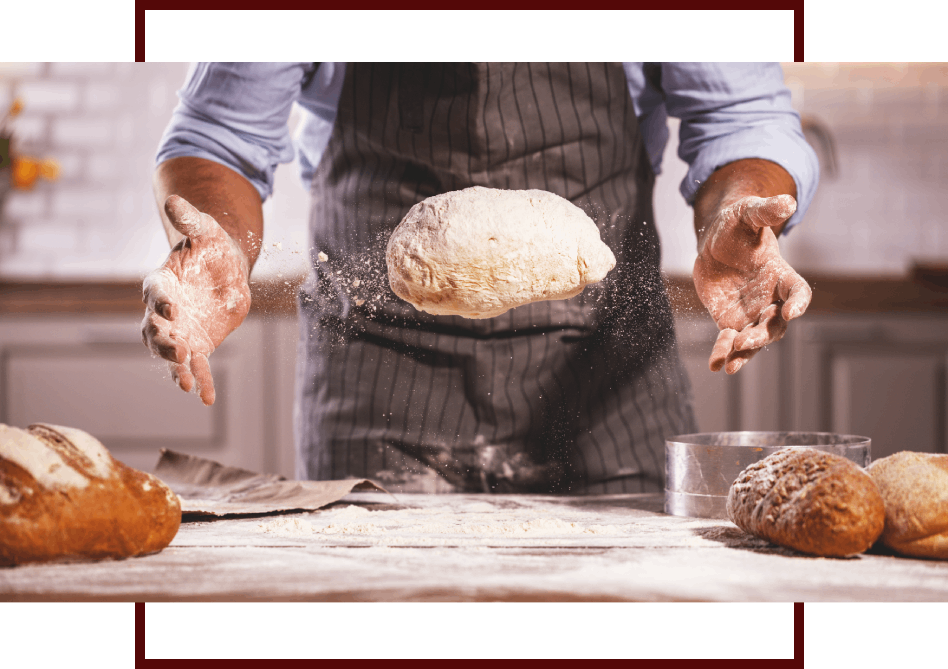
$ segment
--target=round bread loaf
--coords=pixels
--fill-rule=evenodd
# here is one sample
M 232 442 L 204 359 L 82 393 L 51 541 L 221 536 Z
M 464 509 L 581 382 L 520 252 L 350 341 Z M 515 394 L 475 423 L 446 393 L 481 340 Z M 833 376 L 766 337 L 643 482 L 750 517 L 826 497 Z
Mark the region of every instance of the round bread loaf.
M 12 565 L 30 562 L 76 559 L 124 558 L 160 551 L 172 541 L 180 525 L 181 510 L 179 498 L 155 476 L 131 468 L 115 460 L 99 441 L 82 430 L 45 424 L 32 425 L 26 430 L 0 424 L 0 565 Z
M 785 448 L 746 468 L 730 488 L 726 505 L 729 518 L 743 530 L 775 544 L 818 556 L 841 557 L 863 552 L 873 544 L 882 532 L 885 518 L 885 510 L 882 498 L 871 478 L 856 464 L 841 456 L 809 448 Z
M 948 454 L 921 453 L 904 451 L 873 462 L 867 471 L 881 492 L 885 505 L 885 525 L 881 538 L 882 543 L 901 554 L 916 557 L 948 559 Z
M 390 237 L 386 255 L 390 285 L 394 293 L 420 310 L 437 315 L 458 315 L 472 319 L 495 317 L 514 307 L 537 301 L 563 299 L 578 295 L 586 285 L 602 280 L 617 262 L 610 248 L 601 241 L 597 225 L 579 208 L 560 196 L 541 190 L 508 190 L 473 187 L 433 196 L 413 206 Z

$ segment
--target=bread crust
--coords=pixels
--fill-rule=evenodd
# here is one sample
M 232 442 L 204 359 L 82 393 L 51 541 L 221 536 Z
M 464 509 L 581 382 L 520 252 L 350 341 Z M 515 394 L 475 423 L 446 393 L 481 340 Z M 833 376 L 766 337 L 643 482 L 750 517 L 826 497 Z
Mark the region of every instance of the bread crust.
M 728 517 L 741 529 L 778 545 L 819 556 L 843 557 L 861 553 L 870 547 L 883 531 L 885 516 L 883 499 L 871 478 L 857 465 L 844 457 L 814 449 L 794 447 L 783 449 L 746 468 L 730 488 L 727 501 Z
M 926 453 L 903 451 L 873 462 L 867 470 L 882 494 L 886 509 L 885 527 L 880 539 L 882 543 L 898 553 L 908 556 L 941 559 L 948 559 L 948 454 Z
M 0 424 L 0 565 L 9 566 L 23 563 L 81 559 L 123 558 L 157 552 L 169 544 L 176 534 L 182 519 L 179 498 L 155 476 L 133 469 L 114 459 L 100 442 L 81 430 L 46 424 L 35 424 L 24 430 Z

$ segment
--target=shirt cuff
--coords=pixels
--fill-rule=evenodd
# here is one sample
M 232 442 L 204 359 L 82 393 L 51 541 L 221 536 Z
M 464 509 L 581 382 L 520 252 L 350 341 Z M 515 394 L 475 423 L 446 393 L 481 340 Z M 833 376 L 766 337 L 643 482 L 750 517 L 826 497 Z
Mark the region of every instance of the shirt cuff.
M 743 159 L 763 159 L 776 163 L 785 169 L 795 181 L 797 192 L 797 209 L 784 228 L 784 235 L 802 220 L 814 196 L 819 178 L 819 165 L 815 153 L 800 133 L 792 133 L 799 136 L 788 136 L 787 129 L 777 126 L 759 126 L 711 140 L 703 144 L 680 187 L 680 191 L 689 205 L 693 205 L 697 191 L 715 170 L 729 163 Z
M 263 202 L 272 194 L 275 170 L 279 163 L 292 161 L 294 154 L 293 146 L 288 141 L 275 149 L 266 147 L 251 140 L 241 133 L 217 123 L 206 120 L 198 113 L 191 113 L 183 103 L 173 112 L 171 120 L 161 140 L 156 156 L 156 165 L 172 158 L 185 156 L 205 158 L 226 166 L 248 179 L 258 192 Z

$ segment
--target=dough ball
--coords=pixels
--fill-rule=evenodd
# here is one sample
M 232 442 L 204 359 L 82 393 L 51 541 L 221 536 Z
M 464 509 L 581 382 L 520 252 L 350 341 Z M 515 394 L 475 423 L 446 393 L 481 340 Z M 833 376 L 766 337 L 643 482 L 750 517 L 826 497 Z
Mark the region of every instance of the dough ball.
M 457 315 L 469 318 L 490 318 L 530 302 L 571 298 L 580 293 L 586 285 L 602 280 L 615 265 L 615 256 L 601 240 L 597 226 L 582 210 L 560 196 L 541 190 L 508 190 L 473 187 L 431 197 L 413 206 L 391 236 L 386 253 L 390 285 L 395 294 L 422 311 L 438 315 Z

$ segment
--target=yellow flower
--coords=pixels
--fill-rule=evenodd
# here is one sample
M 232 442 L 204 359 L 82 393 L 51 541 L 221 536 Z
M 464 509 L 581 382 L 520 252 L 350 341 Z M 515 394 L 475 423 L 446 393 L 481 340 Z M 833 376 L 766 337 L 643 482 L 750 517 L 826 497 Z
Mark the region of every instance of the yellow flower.
M 47 158 L 39 163 L 39 173 L 44 179 L 52 181 L 58 178 L 60 171 L 59 165 L 55 160 Z
M 13 160 L 12 181 L 14 187 L 20 190 L 30 190 L 39 176 L 39 163 L 33 159 L 28 157 L 16 156 Z

